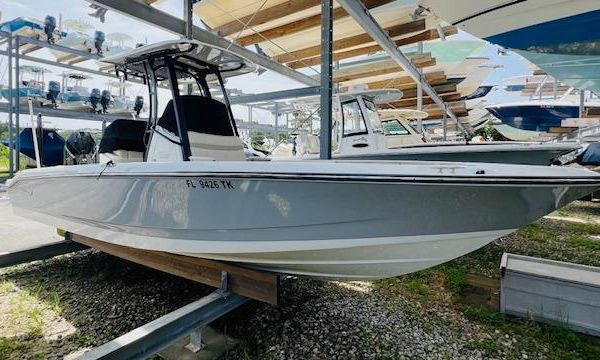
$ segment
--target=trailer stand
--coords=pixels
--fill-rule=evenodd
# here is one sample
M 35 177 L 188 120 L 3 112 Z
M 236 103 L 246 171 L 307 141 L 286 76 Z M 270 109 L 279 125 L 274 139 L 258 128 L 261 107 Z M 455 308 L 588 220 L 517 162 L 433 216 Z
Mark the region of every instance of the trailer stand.
M 202 342 L 202 333 L 206 326 L 202 326 L 197 328 L 190 333 L 190 340 L 188 344 L 183 347 L 195 353 L 199 352 L 207 346 Z M 221 271 L 221 286 L 214 292 L 220 293 L 225 299 L 228 295 L 228 271 Z

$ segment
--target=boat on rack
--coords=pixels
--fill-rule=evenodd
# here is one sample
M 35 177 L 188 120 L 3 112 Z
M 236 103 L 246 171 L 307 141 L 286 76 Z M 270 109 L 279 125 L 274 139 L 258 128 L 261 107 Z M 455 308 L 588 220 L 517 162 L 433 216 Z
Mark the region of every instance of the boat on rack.
M 57 106 L 62 109 L 77 111 L 83 111 L 87 112 L 91 111 L 91 106 L 89 96 L 90 96 L 90 92 L 89 88 L 83 85 L 83 82 L 92 78 L 91 76 L 78 72 L 63 72 L 62 77 L 62 90 L 57 98 Z
M 45 74 L 50 73 L 51 71 L 40 66 L 24 65 L 20 65 L 20 71 L 19 87 L 18 94 L 16 88 L 9 89 L 8 87 L 3 87 L 0 91 L 0 95 L 7 100 L 12 96 L 17 98 L 19 103 L 23 105 L 27 105 L 30 97 L 36 106 L 46 101 L 46 94 L 44 90 L 45 86 Z
M 419 4 L 425 11 L 420 13 L 427 14 L 431 13 L 473 35 L 513 50 L 551 75 L 572 87 L 600 92 L 600 36 L 594 30 L 600 20 L 600 3 L 596 0 L 530 0 L 526 1 L 516 0 L 481 0 L 477 1 L 463 0 L 454 1 L 442 0 L 421 0 Z
M 332 156 L 336 159 L 361 160 L 407 160 L 504 163 L 538 165 L 551 165 L 559 157 L 580 148 L 577 143 L 487 142 L 474 143 L 458 142 L 427 142 L 402 144 L 390 147 L 390 138 L 386 134 L 376 106 L 398 100 L 403 93 L 395 89 L 379 89 L 335 94 L 333 98 L 333 115 Z M 314 158 L 318 152 L 318 137 L 313 139 L 303 141 L 317 145 L 303 147 L 306 151 L 296 152 L 297 156 L 303 158 Z M 291 157 L 293 150 L 289 145 L 287 149 L 283 147 L 274 151 L 274 156 L 281 158 Z M 297 101 L 305 105 L 318 105 L 318 96 Z M 414 130 L 404 134 L 396 133 L 394 137 L 411 136 L 414 141 Z M 307 135 L 298 140 L 302 141 L 311 135 Z M 398 122 L 402 125 L 409 126 L 406 122 Z M 396 117 L 402 112 L 396 111 Z
M 222 78 L 255 70 L 253 65 L 227 50 L 191 40 L 172 40 L 142 47 L 104 61 L 113 63 L 130 77 L 139 76 L 146 78 L 151 91 L 148 145 L 143 154 L 144 162 L 125 162 L 116 150 L 129 151 L 127 142 L 112 141 L 119 149 L 112 149 L 112 161 L 102 164 L 67 166 L 21 171 L 7 184 L 9 198 L 17 213 L 79 234 L 114 244 L 232 262 L 245 266 L 281 273 L 343 279 L 377 279 L 413 272 L 439 264 L 467 253 L 593 191 L 600 186 L 600 175 L 583 169 L 510 165 L 465 163 L 373 161 L 290 161 L 246 160 Z M 172 97 L 160 118 L 157 111 L 156 81 L 171 85 Z M 197 80 L 200 95 L 179 95 L 178 80 L 191 77 Z M 208 84 L 216 81 L 222 89 L 222 100 L 212 97 Z

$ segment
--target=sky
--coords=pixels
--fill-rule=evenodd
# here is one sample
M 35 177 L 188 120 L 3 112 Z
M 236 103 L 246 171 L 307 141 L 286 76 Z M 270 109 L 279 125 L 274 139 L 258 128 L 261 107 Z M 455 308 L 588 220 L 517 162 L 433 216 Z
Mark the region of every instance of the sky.
M 44 1 L 42 7 L 39 0 L 1 0 L 0 9 L 2 13 L 2 22 L 11 20 L 17 17 L 26 16 L 43 20 L 46 15 L 52 15 L 59 19 L 75 19 L 89 24 L 91 29 L 86 31 L 92 34 L 96 30 L 103 31 L 107 34 L 118 32 L 127 34 L 134 40 L 127 44 L 133 47 L 135 43 L 150 43 L 177 38 L 172 34 L 111 11 L 107 14 L 105 23 L 101 23 L 98 19 L 88 16 L 89 8 L 89 3 L 83 0 L 62 0 Z M 257 77 L 254 73 L 227 80 L 227 87 L 240 89 L 247 93 L 256 93 L 277 91 L 286 89 L 302 87 L 303 85 L 271 71 L 268 71 Z M 519 56 L 513 53 L 506 56 L 498 56 L 496 46 L 491 46 L 478 55 L 490 57 L 490 63 L 502 66 L 493 71 L 483 84 L 500 85 L 504 79 L 514 76 L 525 75 L 530 72 L 523 63 Z M 46 120 L 54 127 L 66 129 L 89 128 L 100 128 L 100 122 L 50 118 Z M 182 17 L 183 9 L 182 4 L 184 0 L 164 0 L 157 3 L 156 7 L 172 15 Z M 498 88 L 488 95 L 488 103 L 495 103 L 515 100 L 515 97 Z M 100 76 L 95 77 L 84 84 L 90 88 L 97 87 L 101 89 L 106 88 L 106 82 L 110 79 Z M 134 84 L 128 88 L 127 92 L 129 96 L 133 98 L 137 95 L 146 95 L 146 87 Z M 7 85 L 6 58 L 0 57 L 0 84 Z M 265 112 L 255 111 L 253 119 L 261 122 L 272 123 L 272 116 Z M 59 75 L 63 70 L 59 68 L 43 65 L 53 73 L 46 77 L 45 81 L 60 79 Z M 234 109 L 235 117 L 246 120 L 248 111 L 243 107 L 238 107 Z M 449 39 L 476 39 L 465 33 L 461 33 Z M 37 51 L 34 56 L 54 58 L 45 50 Z M 0 121 L 6 121 L 8 115 L 0 113 Z M 314 72 L 307 69 L 306 73 L 314 76 Z M 28 64 L 27 60 L 21 63 Z M 92 63 L 88 66 L 94 67 Z

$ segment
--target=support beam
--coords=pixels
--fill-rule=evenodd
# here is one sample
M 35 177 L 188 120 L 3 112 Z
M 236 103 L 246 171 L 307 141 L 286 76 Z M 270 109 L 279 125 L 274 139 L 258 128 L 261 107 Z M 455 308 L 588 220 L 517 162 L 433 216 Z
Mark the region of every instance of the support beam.
M 399 65 L 403 67 L 416 82 L 420 82 L 420 75 L 418 70 L 411 64 L 409 59 L 398 49 L 397 45 L 382 29 L 363 4 L 356 0 L 336 0 L 373 38 Z M 423 91 L 429 95 L 436 103 L 439 107 L 444 108 L 446 103 L 438 96 L 436 92 L 428 83 L 423 82 Z M 451 109 L 447 109 L 447 113 L 450 118 L 457 123 L 460 129 L 464 132 L 466 131 L 458 118 Z
M 383 50 L 380 45 L 373 45 L 335 53 L 334 54 L 332 59 L 336 61 L 373 53 Z M 439 38 L 439 33 L 434 29 L 430 29 L 415 35 L 399 39 L 393 42 L 398 46 L 410 45 L 422 41 L 434 40 Z M 287 64 L 290 68 L 295 69 L 318 65 L 320 60 L 319 57 L 314 57 L 291 62 Z M 444 33 L 446 37 L 457 33 L 457 27 L 449 26 L 444 28 Z
M 185 21 L 137 1 L 107 0 L 85 0 L 91 3 L 93 3 L 151 25 L 155 26 L 167 31 L 181 36 L 185 34 Z M 237 45 L 226 39 L 193 25 L 193 38 L 197 40 L 206 42 L 227 49 L 252 62 L 266 69 L 274 71 L 282 75 L 309 86 L 317 86 L 318 82 L 309 76 L 293 70 L 264 56 L 243 47 Z
M 310 96 L 319 95 L 320 91 L 320 87 L 315 86 L 313 87 L 309 87 L 287 90 L 264 93 L 254 94 L 235 96 L 230 96 L 230 102 L 232 105 L 243 104 L 248 104 L 260 102 L 278 100 Z
M 224 270 L 229 274 L 229 290 L 244 296 L 271 304 L 277 304 L 279 295 L 279 279 L 277 274 L 241 267 L 230 263 L 157 251 L 146 250 L 108 243 L 80 235 L 74 234 L 69 234 L 70 238 L 74 241 L 88 246 L 123 259 L 194 281 L 217 287 L 221 286 L 221 275 Z
M 48 244 L 29 248 L 7 253 L 0 253 L 0 268 L 16 265 L 39 260 L 44 260 L 56 256 L 83 250 L 88 248 L 87 246 L 71 241 L 66 240 Z
M 333 0 L 323 0 L 321 10 L 321 53 L 320 104 L 320 119 L 321 123 L 320 130 L 320 159 L 331 159 L 332 110 L 332 95 L 333 83 L 332 75 L 333 71 L 332 56 L 333 28 Z
M 395 88 L 401 90 L 406 90 L 410 89 L 415 88 L 416 84 L 414 80 L 411 76 L 404 76 L 393 79 L 389 79 L 378 81 L 372 82 L 367 84 L 370 89 Z M 432 71 L 434 72 L 424 73 L 424 79 L 432 85 L 439 85 L 447 83 L 447 78 L 444 71 Z
M 242 46 L 252 45 L 266 41 L 265 39 L 271 40 L 319 26 L 321 19 L 321 14 L 318 14 L 277 27 L 242 37 L 238 39 L 238 43 Z M 375 8 L 391 2 L 394 0 L 362 0 L 362 4 L 369 9 Z M 344 18 L 348 16 L 348 14 L 343 8 L 339 7 L 334 9 L 332 15 L 332 20 L 336 20 Z
M 314 57 L 320 55 L 320 45 L 317 45 L 275 56 L 272 58 L 275 60 L 282 63 L 295 61 L 301 59 Z M 426 24 L 424 19 L 420 19 L 412 22 L 391 26 L 384 29 L 388 34 L 392 38 L 408 34 L 426 29 Z M 368 43 L 372 43 L 373 41 L 369 34 L 364 33 L 359 35 L 344 38 L 333 41 L 333 51 L 339 51 L 347 48 L 354 47 Z
M 249 299 L 236 294 L 230 294 L 226 296 L 219 290 L 129 332 L 82 355 L 80 359 L 88 360 L 109 359 L 145 359 L 150 358 L 161 350 L 197 329 L 210 323 L 245 303 Z

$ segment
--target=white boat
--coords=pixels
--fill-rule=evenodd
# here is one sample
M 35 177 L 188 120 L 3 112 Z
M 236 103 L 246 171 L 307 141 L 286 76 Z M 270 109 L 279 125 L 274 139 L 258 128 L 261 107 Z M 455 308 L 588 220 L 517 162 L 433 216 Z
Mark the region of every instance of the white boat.
M 191 40 L 173 40 L 143 47 L 106 60 L 132 76 L 145 76 L 148 60 L 155 64 L 149 78 L 152 108 L 157 109 L 156 80 L 171 84 L 174 99 L 169 101 L 162 116 L 151 110 L 149 146 L 142 155 L 147 162 L 126 162 L 136 152 L 114 132 L 110 147 L 100 147 L 113 156 L 109 163 L 36 169 L 19 172 L 7 185 L 10 200 L 17 213 L 73 232 L 115 244 L 233 262 L 245 266 L 282 273 L 346 279 L 378 279 L 425 269 L 469 252 L 595 190 L 600 186 L 600 175 L 584 169 L 509 165 L 421 162 L 311 161 L 246 161 L 225 90 L 223 102 L 209 97 L 207 82 L 217 81 L 222 85 L 222 77 L 253 71 L 253 65 L 226 50 Z M 205 95 L 179 95 L 177 77 L 195 76 Z M 139 138 L 143 137 L 146 129 L 140 125 Z
M 91 111 L 91 106 L 89 97 L 90 95 L 90 89 L 82 84 L 86 80 L 92 79 L 92 77 L 79 72 L 63 72 L 61 76 L 62 78 L 62 90 L 57 99 L 57 106 L 62 109 L 87 112 Z
M 396 146 L 391 146 L 389 138 L 384 132 L 376 105 L 395 101 L 401 97 L 402 92 L 394 89 L 379 89 L 334 94 L 333 115 L 332 156 L 336 159 L 367 160 L 407 160 L 506 163 L 536 165 L 550 165 L 559 157 L 580 148 L 577 143 L 532 143 L 498 142 L 469 143 L 461 142 L 428 142 L 400 144 Z M 297 157 L 310 159 L 316 157 L 319 148 L 317 137 L 309 141 L 317 145 L 304 146 L 301 151 L 296 151 Z M 278 158 L 292 157 L 293 149 L 275 149 L 274 156 Z M 413 131 L 403 135 L 398 132 L 395 136 L 411 136 L 414 141 Z M 318 100 L 318 97 L 304 99 L 304 103 Z M 398 110 L 394 116 L 400 117 Z
M 600 2 L 596 0 L 477 0 L 420 0 L 420 6 L 429 12 L 473 35 L 513 50 L 551 75 L 573 87 L 595 91 L 600 91 L 600 52 L 599 48 L 600 36 L 594 30 L 600 20 Z

